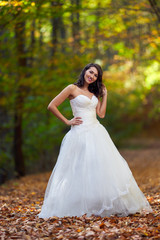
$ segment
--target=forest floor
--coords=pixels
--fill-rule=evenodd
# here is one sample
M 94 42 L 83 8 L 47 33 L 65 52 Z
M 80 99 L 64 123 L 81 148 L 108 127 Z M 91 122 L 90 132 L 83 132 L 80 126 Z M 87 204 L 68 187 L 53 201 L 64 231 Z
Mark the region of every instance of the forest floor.
M 93 239 L 110 239 L 108 240 L 117 239 L 133 239 L 137 240 L 144 239 L 160 239 L 160 197 L 159 193 L 160 187 L 160 146 L 153 146 L 141 149 L 124 149 L 120 151 L 122 155 L 127 161 L 140 188 L 147 198 L 153 209 L 153 212 L 148 214 L 144 213 L 139 213 L 124 217 L 118 217 L 114 216 L 102 218 L 94 216 L 88 217 L 85 215 L 81 217 L 69 217 L 61 218 L 53 217 L 45 220 L 37 218 L 37 215 L 40 211 L 46 186 L 50 173 L 31 175 L 22 178 L 18 180 L 11 180 L 0 187 L 1 196 L 0 197 L 0 239 L 24 239 L 28 240 L 33 239 L 77 239 L 81 240 L 86 239 L 88 240 Z

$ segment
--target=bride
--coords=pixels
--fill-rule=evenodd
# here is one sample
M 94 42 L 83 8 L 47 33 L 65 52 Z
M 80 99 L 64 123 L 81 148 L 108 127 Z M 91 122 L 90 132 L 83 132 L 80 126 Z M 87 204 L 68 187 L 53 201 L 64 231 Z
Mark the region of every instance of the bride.
M 54 216 L 62 217 L 67 216 L 80 216 L 86 213 L 88 217 L 93 214 L 104 217 L 113 215 L 124 216 L 138 212 L 152 212 L 152 208 L 144 195 L 138 186 L 126 161 L 120 154 L 111 139 L 106 129 L 101 125 L 96 116 L 103 118 L 105 117 L 107 101 L 107 90 L 102 81 L 102 69 L 98 64 L 90 63 L 84 67 L 77 82 L 68 86 L 59 93 L 48 105 L 48 109 L 59 119 L 71 127 L 63 139 L 61 145 L 57 162 L 50 177 L 45 193 L 43 205 L 41 211 L 38 216 L 41 218 L 48 218 Z M 66 119 L 57 108 L 66 98 L 69 98 L 74 118 L 70 120 Z

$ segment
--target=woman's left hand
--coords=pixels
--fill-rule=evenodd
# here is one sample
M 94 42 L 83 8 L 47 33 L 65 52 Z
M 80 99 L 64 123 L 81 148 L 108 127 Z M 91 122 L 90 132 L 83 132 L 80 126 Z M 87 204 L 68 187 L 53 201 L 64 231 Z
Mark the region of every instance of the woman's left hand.
M 102 92 L 103 96 L 107 95 L 107 90 L 105 86 L 103 84 L 103 88 Z

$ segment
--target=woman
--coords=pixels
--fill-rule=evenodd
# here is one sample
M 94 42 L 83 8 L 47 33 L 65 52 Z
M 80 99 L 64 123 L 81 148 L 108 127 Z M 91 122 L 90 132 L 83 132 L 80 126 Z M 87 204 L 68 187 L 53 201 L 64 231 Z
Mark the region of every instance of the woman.
M 126 161 L 122 157 L 116 148 L 107 131 L 99 122 L 96 117 L 96 113 L 101 118 L 105 117 L 107 98 L 107 91 L 105 87 L 102 83 L 102 69 L 98 64 L 90 63 L 83 69 L 77 82 L 68 86 L 50 102 L 48 109 L 58 118 L 66 124 L 71 126 L 70 130 L 63 139 L 58 157 L 57 162 L 51 175 L 45 194 L 44 202 L 39 217 L 42 218 L 48 218 L 54 216 L 62 217 L 67 216 L 80 216 L 86 213 L 88 217 L 93 214 L 103 216 L 101 217 L 113 215 L 124 216 L 142 211 L 153 212 L 147 200 L 139 188 Z M 70 120 L 66 119 L 57 108 L 66 98 L 69 98 L 74 117 Z

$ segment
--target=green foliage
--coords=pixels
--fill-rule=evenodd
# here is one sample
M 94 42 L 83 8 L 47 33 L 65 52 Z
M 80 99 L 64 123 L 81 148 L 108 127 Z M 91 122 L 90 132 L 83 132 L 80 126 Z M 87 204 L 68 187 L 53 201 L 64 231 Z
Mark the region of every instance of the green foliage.
M 52 161 L 51 156 L 55 159 L 63 136 L 69 129 L 47 110 L 48 103 L 68 84 L 75 82 L 82 68 L 89 62 L 96 62 L 101 64 L 104 71 L 104 82 L 108 90 L 108 101 L 106 118 L 101 121 L 106 127 L 117 145 L 125 138 L 129 137 L 143 129 L 144 125 L 159 120 L 160 106 L 160 66 L 159 61 L 160 39 L 158 31 L 159 24 L 155 15 L 151 13 L 152 10 L 147 0 L 135 1 L 120 1 L 116 2 L 111 0 L 105 1 L 80 1 L 80 5 L 73 4 L 69 1 L 58 0 L 52 1 L 0 1 L 0 89 L 1 93 L 0 102 L 1 123 L 0 134 L 2 141 L 0 152 L 0 167 L 4 166 L 13 170 L 14 166 L 13 155 L 13 135 L 16 98 L 20 95 L 23 99 L 23 103 L 19 110 L 22 114 L 23 150 L 26 164 L 28 169 L 43 169 Z M 58 109 L 68 118 L 72 117 L 71 108 L 67 99 Z M 23 46 L 17 45 L 23 42 Z M 26 62 L 22 65 L 24 58 Z M 21 50 L 17 51 L 20 46 Z

